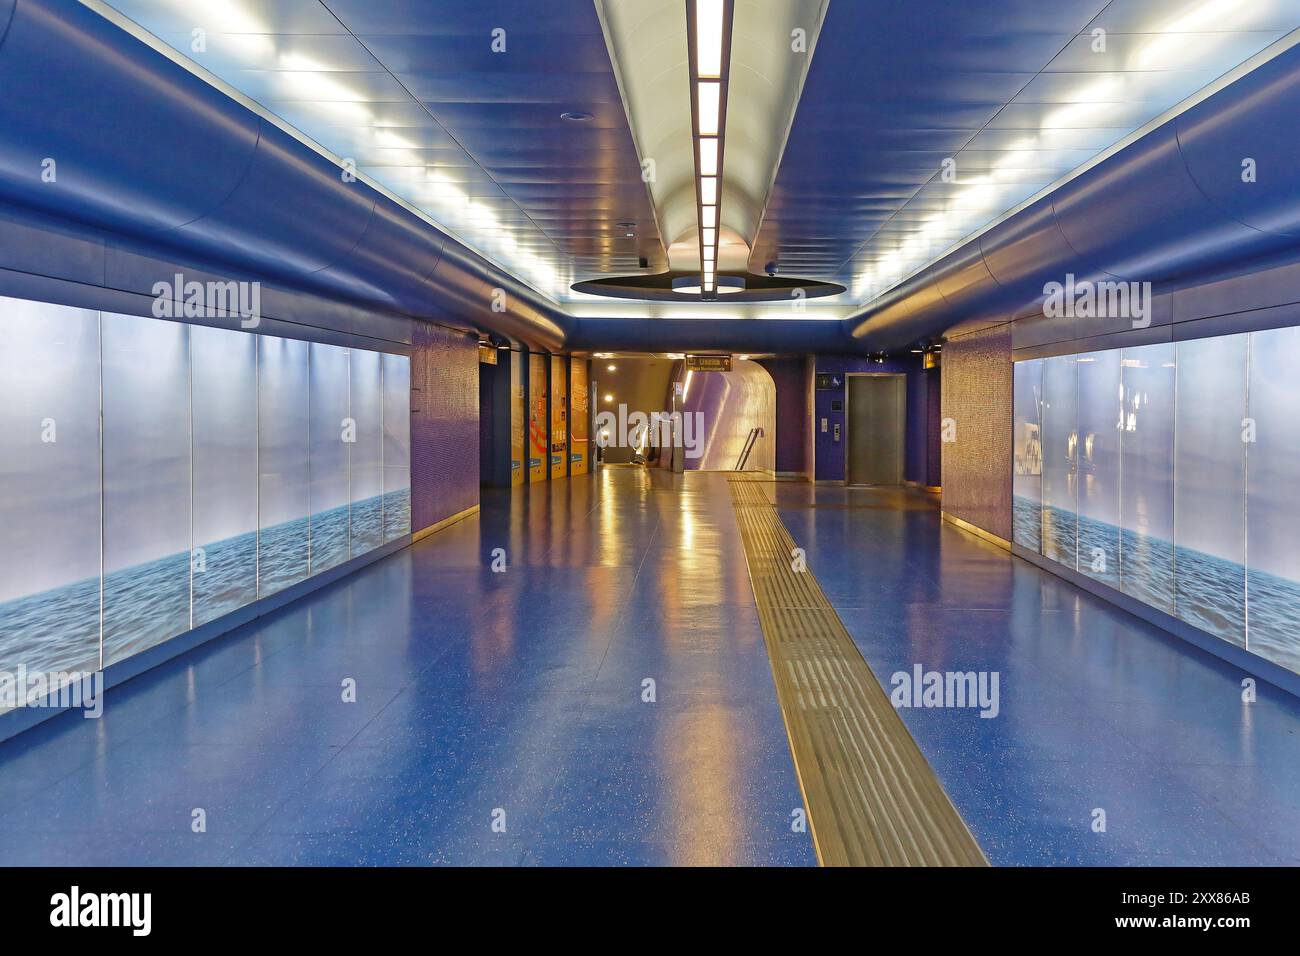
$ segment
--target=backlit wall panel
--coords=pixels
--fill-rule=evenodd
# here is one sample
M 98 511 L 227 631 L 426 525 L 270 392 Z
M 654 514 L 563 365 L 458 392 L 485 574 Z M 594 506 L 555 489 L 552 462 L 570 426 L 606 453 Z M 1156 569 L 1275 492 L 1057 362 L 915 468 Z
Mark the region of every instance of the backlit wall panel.
M 93 670 L 133 655 L 410 532 L 410 363 L 407 357 L 258 335 L 232 328 L 211 328 L 0 297 L 0 672 L 37 674 Z
M 590 420 L 589 403 L 589 360 L 575 357 L 570 359 L 571 369 L 571 393 L 570 397 L 571 413 L 569 425 L 571 448 L 571 472 L 574 476 L 585 474 L 589 471 L 590 438 L 589 433 Z
M 1018 362 L 1015 367 L 1013 484 L 1015 488 L 1016 543 L 1118 589 L 1205 632 L 1300 673 L 1300 519 L 1293 489 L 1300 484 L 1300 445 L 1293 433 L 1300 416 L 1300 330 L 1285 329 Z M 1033 480 L 1032 420 L 1040 407 L 1043 492 Z M 1077 382 L 1076 401 L 1068 403 L 1065 368 L 1072 363 Z M 1072 523 L 1077 527 L 1076 557 L 1062 544 Z M 1069 467 L 1075 476 L 1075 515 L 1070 519 Z
M 547 394 L 548 382 L 547 355 L 530 352 L 528 359 L 528 401 L 529 405 L 528 424 L 528 457 L 529 483 L 544 481 L 548 475 L 548 413 Z
M 552 355 L 550 359 L 550 404 L 551 408 L 550 451 L 550 477 L 554 479 L 566 477 L 568 467 L 567 374 L 567 361 L 565 357 Z
M 257 337 L 239 331 L 195 326 L 190 328 L 192 389 L 194 557 L 192 586 L 194 625 L 201 625 L 254 601 L 257 596 L 258 466 L 257 414 Z
M 263 336 L 259 343 L 259 596 L 266 597 L 308 577 L 310 553 L 310 460 L 309 343 Z
M 1013 541 L 1038 553 L 1042 548 L 1042 360 L 1015 363 L 1013 378 L 1013 432 L 1012 441 Z
M 103 498 L 103 659 L 107 666 L 186 631 L 191 627 L 191 503 L 189 326 L 133 316 L 102 315 Z
M 527 419 L 522 357 L 518 351 L 510 350 L 511 400 L 510 436 L 511 454 L 511 487 L 523 486 L 528 471 L 525 467 Z
M 1300 437 L 1296 436 L 1300 415 L 1300 389 L 1296 375 L 1300 365 L 1300 328 L 1290 328 L 1251 333 L 1248 354 L 1249 401 L 1247 418 L 1242 427 L 1247 451 L 1247 649 L 1292 670 L 1300 672 L 1300 506 L 1296 491 L 1300 486 Z
M 310 572 L 315 574 L 348 561 L 350 546 L 349 449 L 356 436 L 355 424 L 350 417 L 349 373 L 350 367 L 348 349 L 314 342 L 310 346 L 310 473 L 309 498 Z
M 100 582 L 99 317 L 97 312 L 0 297 L 0 671 L 13 674 L 22 666 L 34 671 L 93 670 L 100 665 Z
M 410 473 L 411 437 L 410 426 L 410 361 L 405 357 L 386 354 L 382 358 L 383 428 L 383 525 L 385 542 L 411 533 L 411 496 Z
M 355 424 L 355 439 L 350 448 L 351 554 L 360 555 L 383 544 L 383 419 L 382 362 L 380 353 L 354 349 L 349 354 L 350 417 Z

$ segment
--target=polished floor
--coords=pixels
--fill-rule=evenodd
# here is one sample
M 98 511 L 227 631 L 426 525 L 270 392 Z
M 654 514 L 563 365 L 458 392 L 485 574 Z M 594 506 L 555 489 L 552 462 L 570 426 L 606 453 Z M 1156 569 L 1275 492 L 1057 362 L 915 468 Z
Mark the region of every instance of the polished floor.
M 697 481 L 628 467 L 483 498 L 483 512 L 111 692 L 102 720 L 66 714 L 0 746 L 0 864 L 816 864 L 810 835 L 797 822 L 802 805 L 725 480 Z M 342 682 L 356 680 L 356 703 L 343 702 Z M 193 833 L 194 810 L 202 810 L 207 832 Z M 497 548 L 504 551 L 505 571 L 491 570 Z
M 974 536 L 941 521 L 930 498 L 919 493 L 785 484 L 775 486 L 779 512 L 879 681 L 886 686 L 898 671 L 998 671 L 1001 712 L 989 720 L 968 708 L 901 708 L 902 717 L 989 859 L 994 865 L 1300 865 L 1300 700 L 1261 682 L 1256 703 L 1242 702 L 1242 672 Z M 1105 832 L 1093 827 L 1103 810 Z
M 611 468 L 595 476 L 484 496 L 483 512 L 110 692 L 102 720 L 66 714 L 0 745 L 0 864 L 815 864 L 810 835 L 795 825 L 802 803 L 724 476 Z M 766 486 L 819 581 L 882 684 L 898 669 L 994 670 L 1000 673 L 1000 716 L 983 720 L 971 709 L 906 709 L 901 716 L 993 864 L 1300 863 L 1300 702 L 1261 683 L 1257 703 L 1242 704 L 1239 672 L 939 519 L 934 502 L 918 494 L 784 483 Z M 1096 810 L 1105 810 L 1106 830 L 1093 830 Z M 347 680 L 356 683 L 356 702 L 343 700 Z M 503 548 L 505 571 L 491 569 Z

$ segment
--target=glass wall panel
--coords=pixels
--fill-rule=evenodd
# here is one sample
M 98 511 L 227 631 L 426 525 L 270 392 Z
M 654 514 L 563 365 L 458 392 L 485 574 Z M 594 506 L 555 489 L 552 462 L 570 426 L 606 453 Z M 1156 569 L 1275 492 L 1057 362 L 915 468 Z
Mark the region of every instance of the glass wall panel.
M 1174 604 L 1173 501 L 1174 414 L 1176 378 L 1175 347 L 1169 343 L 1121 350 L 1121 397 L 1125 422 L 1121 436 L 1121 586 L 1124 592 L 1156 608 L 1172 613 Z
M 193 584 L 194 626 L 202 624 L 257 600 L 257 338 L 241 331 L 195 326 L 190 329 L 192 392 L 194 541 Z
M 100 583 L 99 318 L 97 312 L 0 297 L 0 670 L 13 674 L 22 665 L 32 672 L 96 670 L 100 662 Z
M 526 471 L 524 467 L 525 449 L 526 418 L 524 381 L 522 368 L 523 364 L 521 353 L 511 349 L 510 354 L 511 395 L 511 486 L 521 486 L 525 483 Z
M 103 438 L 103 658 L 106 665 L 125 659 L 191 628 L 191 555 L 192 541 L 188 325 L 134 316 L 106 314 L 102 315 Z
M 1013 539 L 1015 543 L 1035 552 L 1042 552 L 1042 460 L 1041 427 L 1042 360 L 1030 360 L 1016 363 L 1013 369 Z
M 1084 574 L 1119 589 L 1120 500 L 1121 370 L 1119 349 L 1080 355 L 1077 366 L 1079 383 L 1078 396 L 1078 570 Z
M 562 356 L 552 355 L 550 361 L 551 427 L 550 436 L 550 477 L 555 478 L 564 478 L 567 473 L 568 437 L 567 416 L 567 360 Z
M 351 534 L 351 554 L 356 557 L 383 544 L 382 500 L 383 484 L 382 460 L 383 438 L 383 403 L 381 359 L 380 353 L 353 349 L 350 353 L 350 411 L 356 427 L 355 442 L 350 446 Z
M 1300 329 L 1290 328 L 1252 333 L 1249 354 L 1249 417 L 1246 447 L 1248 471 L 1248 618 L 1247 649 L 1291 670 L 1300 672 L 1300 506 L 1297 502 L 1297 491 L 1300 487 L 1300 441 L 1295 430 L 1300 419 Z
M 1078 396 L 1077 361 L 1075 356 L 1059 356 L 1043 360 L 1042 442 L 1043 555 L 1072 568 L 1077 565 L 1077 446 Z
M 411 533 L 410 441 L 410 361 L 406 356 L 384 354 L 382 360 L 383 388 L 383 424 L 384 432 L 383 455 L 384 491 L 383 519 L 384 523 L 384 540 L 388 541 Z
M 548 377 L 546 364 L 547 356 L 543 354 L 529 353 L 529 384 L 528 462 L 530 483 L 546 480 L 548 473 L 547 461 L 548 435 L 548 408 L 547 399 Z
M 1245 580 L 1246 512 L 1246 448 L 1241 431 L 1246 414 L 1247 334 L 1184 342 L 1177 344 L 1178 379 L 1174 462 L 1175 614 L 1182 620 L 1244 648 L 1246 636 Z
M 306 578 L 309 572 L 309 527 L 310 433 L 309 410 L 309 346 L 306 342 L 262 336 L 259 342 L 259 595 L 265 597 Z
M 356 433 L 355 424 L 349 420 L 349 354 L 347 349 L 314 342 L 310 347 L 310 426 L 311 430 L 309 503 L 310 573 L 315 574 L 346 562 L 349 556 L 350 536 L 349 449 Z

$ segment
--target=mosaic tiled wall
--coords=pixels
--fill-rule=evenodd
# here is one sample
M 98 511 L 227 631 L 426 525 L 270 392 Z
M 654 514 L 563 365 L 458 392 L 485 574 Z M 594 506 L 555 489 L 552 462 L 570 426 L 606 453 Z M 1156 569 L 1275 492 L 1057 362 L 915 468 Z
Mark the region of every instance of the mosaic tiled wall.
M 423 322 L 417 325 L 412 336 L 411 453 L 412 529 L 414 533 L 479 503 L 479 460 L 478 353 L 476 337 Z
M 941 383 L 943 419 L 955 427 L 955 441 L 942 441 L 943 510 L 1008 541 L 1011 537 L 1011 514 L 1010 457 L 1012 394 L 1011 326 L 1003 325 L 962 336 L 949 337 L 944 347 Z

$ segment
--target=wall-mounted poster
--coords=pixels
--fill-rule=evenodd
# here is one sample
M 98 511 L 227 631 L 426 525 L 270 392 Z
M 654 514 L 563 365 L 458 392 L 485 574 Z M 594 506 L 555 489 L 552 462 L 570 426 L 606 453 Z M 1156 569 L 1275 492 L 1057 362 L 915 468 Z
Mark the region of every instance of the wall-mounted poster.
M 569 425 L 571 453 L 570 452 L 571 475 L 587 474 L 589 467 L 590 441 L 589 431 L 590 423 L 589 400 L 589 359 L 571 358 L 570 406 L 571 410 Z
M 568 467 L 568 446 L 567 357 L 554 355 L 550 359 L 551 430 L 550 431 L 550 477 L 554 479 L 566 477 Z
M 549 473 L 548 456 L 548 380 L 547 355 L 530 352 L 529 356 L 528 431 L 528 463 L 530 483 L 546 480 Z
M 526 421 L 525 386 L 523 375 L 523 363 L 521 355 L 518 351 L 510 350 L 510 437 L 511 459 L 511 487 L 521 486 L 525 483 Z

